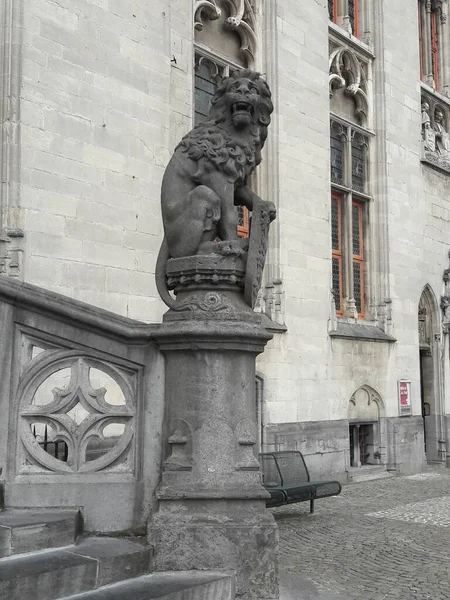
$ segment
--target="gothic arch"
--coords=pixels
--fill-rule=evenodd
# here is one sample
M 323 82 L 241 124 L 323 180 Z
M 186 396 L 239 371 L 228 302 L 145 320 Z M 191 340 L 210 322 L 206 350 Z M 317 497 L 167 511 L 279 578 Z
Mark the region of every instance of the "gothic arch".
M 432 345 L 433 338 L 440 330 L 440 308 L 435 294 L 428 282 L 424 287 L 421 294 L 418 305 L 419 333 L 419 343 L 421 347 Z
M 216 20 L 222 17 L 222 11 L 221 6 L 223 6 L 226 12 L 225 25 L 228 29 L 234 31 L 238 34 L 240 41 L 240 51 L 245 58 L 248 68 L 253 68 L 254 64 L 257 45 L 256 25 L 256 21 L 253 2 L 250 0 L 196 0 L 194 11 L 194 27 L 196 31 L 202 31 L 206 20 Z
M 362 65 L 356 54 L 351 49 L 340 47 L 332 51 L 329 60 L 329 83 L 330 99 L 333 95 L 335 90 L 343 88 L 346 95 L 352 98 L 355 104 L 356 116 L 363 122 L 368 121 L 369 111 L 369 100 L 366 91 L 366 76 Z
M 445 439 L 443 419 L 444 412 L 442 384 L 443 378 L 441 356 L 441 310 L 435 294 L 430 285 L 426 284 L 423 289 L 418 304 L 418 326 L 420 394 L 424 433 L 424 446 L 427 461 L 440 462 L 445 458 Z
M 384 403 L 379 393 L 375 389 L 368 385 L 362 385 L 353 393 L 350 399 L 348 409 L 348 416 L 349 420 L 378 420 L 384 416 Z
M 368 384 L 359 387 L 352 395 L 349 402 L 347 415 L 349 424 L 349 439 L 350 467 L 359 467 L 367 465 L 386 465 L 386 445 L 385 406 L 380 394 Z

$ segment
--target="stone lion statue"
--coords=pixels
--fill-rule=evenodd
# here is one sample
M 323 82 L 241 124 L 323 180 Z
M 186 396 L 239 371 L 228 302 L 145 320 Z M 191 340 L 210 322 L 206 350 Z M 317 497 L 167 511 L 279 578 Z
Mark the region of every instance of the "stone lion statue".
M 273 106 L 268 85 L 257 72 L 246 70 L 235 72 L 221 82 L 212 100 L 208 118 L 189 132 L 177 146 L 164 174 L 161 193 L 161 204 L 165 237 L 158 258 L 156 270 L 156 281 L 159 293 L 168 306 L 173 305 L 173 299 L 167 289 L 165 277 L 167 259 L 212 253 L 229 254 L 244 254 L 249 241 L 237 237 L 238 215 L 237 206 L 245 206 L 251 211 L 255 200 L 262 201 L 246 184 L 248 177 L 261 162 L 261 151 L 265 142 Z M 275 217 L 275 206 L 269 202 L 271 219 Z

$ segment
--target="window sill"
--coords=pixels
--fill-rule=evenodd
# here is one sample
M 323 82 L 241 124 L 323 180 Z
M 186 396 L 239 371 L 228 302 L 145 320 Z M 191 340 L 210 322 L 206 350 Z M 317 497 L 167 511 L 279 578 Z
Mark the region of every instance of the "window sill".
M 421 162 L 425 165 L 442 172 L 446 174 L 450 174 L 450 160 L 443 160 L 439 158 L 435 155 L 431 153 L 425 153 L 425 156 L 421 158 Z
M 434 89 L 434 88 L 423 81 L 420 81 L 421 88 L 423 92 L 425 92 L 430 95 L 434 96 L 437 99 L 442 102 L 449 108 L 450 108 L 450 97 L 441 92 Z
M 329 33 L 340 39 L 338 40 L 346 43 L 355 50 L 363 54 L 368 58 L 375 59 L 375 56 L 368 44 L 367 44 L 344 29 L 344 28 L 337 24 L 330 21 L 329 24 Z
M 383 343 L 395 343 L 397 339 L 387 334 L 380 328 L 376 326 L 360 324 L 361 323 L 348 323 L 338 322 L 336 330 L 329 332 L 329 336 L 333 338 L 342 339 L 368 341 Z

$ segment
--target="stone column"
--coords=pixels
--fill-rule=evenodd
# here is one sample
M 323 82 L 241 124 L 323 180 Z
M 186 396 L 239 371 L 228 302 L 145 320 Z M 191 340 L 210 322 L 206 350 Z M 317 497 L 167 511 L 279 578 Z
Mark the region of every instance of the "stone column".
M 244 600 L 278 598 L 277 561 L 278 532 L 273 516 L 265 509 L 265 501 L 268 496 L 262 485 L 259 464 L 254 451 L 257 435 L 255 400 L 255 358 L 264 348 L 271 336 L 261 324 L 260 317 L 244 301 L 243 289 L 246 269 L 244 261 L 240 256 L 213 255 L 169 259 L 167 268 L 168 284 L 177 293 L 175 305 L 165 314 L 156 339 L 166 359 L 165 376 L 166 380 L 165 457 L 161 482 L 158 494 L 159 507 L 149 528 L 149 541 L 155 545 L 155 565 L 157 570 L 217 569 L 235 570 L 237 576 L 237 595 Z

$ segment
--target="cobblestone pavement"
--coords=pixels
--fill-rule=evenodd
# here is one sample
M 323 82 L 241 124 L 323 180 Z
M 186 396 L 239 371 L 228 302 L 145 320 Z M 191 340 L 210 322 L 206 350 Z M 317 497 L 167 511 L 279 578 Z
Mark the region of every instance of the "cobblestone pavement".
M 282 599 L 290 600 L 450 600 L 450 469 L 436 469 L 417 475 L 383 479 L 344 486 L 340 496 L 316 501 L 314 516 L 308 516 L 309 502 L 272 509 L 280 529 L 280 576 L 283 586 Z

